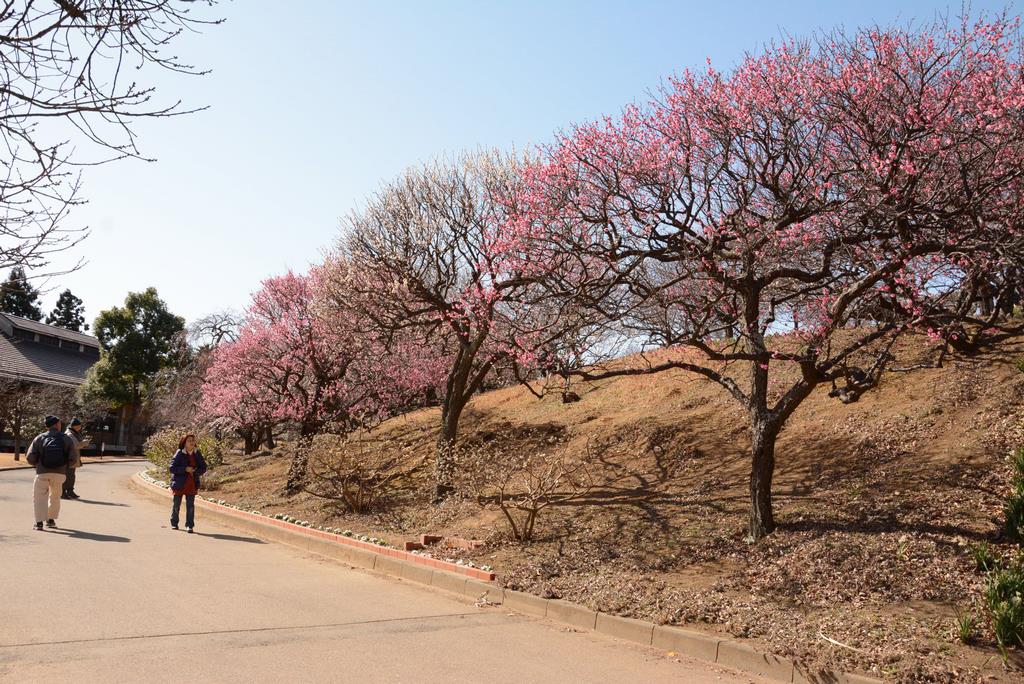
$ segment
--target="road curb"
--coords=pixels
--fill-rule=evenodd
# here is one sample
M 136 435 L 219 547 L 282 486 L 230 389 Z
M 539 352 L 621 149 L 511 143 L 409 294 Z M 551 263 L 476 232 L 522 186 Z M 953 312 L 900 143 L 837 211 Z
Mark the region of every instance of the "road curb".
M 374 544 L 317 529 L 313 529 L 261 515 L 228 507 L 197 497 L 196 505 L 214 517 L 229 521 L 263 537 L 291 545 L 348 563 L 425 583 L 431 585 L 431 573 L 436 571 L 452 573 L 469 579 L 493 582 L 496 576 L 493 572 L 489 572 Z M 170 489 L 147 482 L 138 473 L 131 477 L 131 484 L 141 491 L 165 500 L 171 497 Z
M 135 458 L 131 459 L 119 460 L 89 461 L 85 461 L 83 467 L 94 465 L 98 465 L 120 463 L 137 463 L 146 462 L 146 459 L 142 458 Z M 25 464 L 27 465 L 13 466 L 6 466 L 0 467 L 0 472 L 32 469 L 36 466 Z
M 576 604 L 559 600 L 549 600 L 546 611 L 546 616 L 551 619 L 583 629 L 595 630 L 598 617 L 597 612 Z
M 698 660 L 792 684 L 881 684 L 881 680 L 865 676 L 824 670 L 808 671 L 785 658 L 757 650 L 743 642 L 719 638 L 712 634 L 607 614 L 559 599 L 547 599 L 531 594 L 499 587 L 492 581 L 483 581 L 477 576 L 494 574 L 363 542 L 231 508 L 198 498 L 196 504 L 216 519 L 272 541 L 276 541 L 346 563 L 446 591 L 474 601 L 483 600 L 523 614 L 545 618 L 568 625 Z M 171 497 L 169 490 L 146 481 L 137 474 L 130 479 L 132 486 L 146 495 L 164 500 Z

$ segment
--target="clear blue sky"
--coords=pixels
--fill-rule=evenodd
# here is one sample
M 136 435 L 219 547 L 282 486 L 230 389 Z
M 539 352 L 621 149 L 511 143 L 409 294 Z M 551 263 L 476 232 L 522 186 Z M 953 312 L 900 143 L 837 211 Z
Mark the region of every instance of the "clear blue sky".
M 188 106 L 209 105 L 209 110 L 189 117 L 147 122 L 138 127 L 144 152 L 159 159 L 156 163 L 123 162 L 86 171 L 84 191 L 90 202 L 72 215 L 71 222 L 91 227 L 92 234 L 77 251 L 89 262 L 79 272 L 48 282 L 47 309 L 66 286 L 85 300 L 89 321 L 100 310 L 121 302 L 127 292 L 155 285 L 174 311 L 191 319 L 224 307 L 242 308 L 262 278 L 314 263 L 338 235 L 339 219 L 401 169 L 443 154 L 476 147 L 524 147 L 549 140 L 555 130 L 608 113 L 645 96 L 667 75 L 711 60 L 723 68 L 781 34 L 808 36 L 817 30 L 929 19 L 962 6 L 957 2 L 784 2 L 525 1 L 507 2 L 383 2 L 234 0 L 218 8 L 228 22 L 179 43 L 176 54 L 213 72 L 202 79 L 151 73 L 164 101 L 182 98 Z M 1021 11 L 1020 3 L 974 1 L 972 11 Z

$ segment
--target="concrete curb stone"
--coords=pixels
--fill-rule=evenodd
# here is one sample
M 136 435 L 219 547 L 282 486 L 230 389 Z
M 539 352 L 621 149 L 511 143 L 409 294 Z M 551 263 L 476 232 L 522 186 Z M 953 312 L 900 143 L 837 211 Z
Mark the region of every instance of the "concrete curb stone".
M 508 590 L 494 584 L 472 579 L 468 579 L 465 584 L 464 591 L 465 596 L 474 600 L 479 600 L 482 596 L 492 603 L 497 604 L 503 604 L 505 596 Z
M 844 673 L 836 673 L 828 671 L 820 671 L 812 673 L 808 673 L 802 672 L 798 667 L 794 669 L 793 683 L 798 684 L 880 684 L 880 680 L 866 676 Z
M 506 589 L 503 596 L 503 605 L 507 608 L 526 614 L 545 618 L 547 610 L 548 600 L 532 594 Z
M 652 623 L 634 619 L 615 616 L 603 613 L 597 613 L 596 631 L 632 642 L 650 646 L 652 642 L 653 632 L 655 625 Z
M 397 559 L 386 556 L 378 556 L 373 567 L 375 571 L 384 573 L 400 577 L 402 573 L 403 566 L 402 562 Z
M 467 578 L 440 570 L 434 570 L 431 579 L 431 586 L 462 596 L 465 592 Z
M 407 571 L 408 577 L 427 577 L 426 573 L 441 569 L 453 574 L 462 574 L 475 580 L 494 581 L 494 573 L 421 556 L 345 537 L 325 531 L 298 526 L 272 518 L 234 509 L 197 498 L 197 506 L 213 516 L 253 531 L 257 534 L 304 550 L 311 551 L 368 569 L 381 569 L 387 562 L 379 559 L 385 559 L 422 568 L 424 572 Z M 162 499 L 170 498 L 168 489 L 147 482 L 136 475 L 129 480 L 138 490 Z M 391 564 L 388 572 L 402 577 L 401 566 Z
M 549 600 L 547 606 L 546 617 L 583 629 L 592 630 L 596 629 L 597 612 L 579 605 L 559 600 Z
M 432 578 L 436 571 L 430 568 L 410 563 L 402 562 L 401 575 L 402 579 L 415 582 L 429 586 L 432 585 Z
M 658 624 L 653 631 L 652 646 L 659 649 L 679 653 L 691 657 L 710 662 L 716 662 L 718 657 L 718 649 L 720 640 L 703 633 Z
M 333 544 L 329 541 L 324 539 L 310 538 L 305 538 L 301 547 L 305 550 L 337 560 L 345 562 L 349 562 L 349 549 Z M 289 534 L 286 530 L 281 530 L 275 533 L 282 536 Z
M 795 670 L 794 664 L 789 660 L 772 655 L 760 652 L 744 644 L 728 641 L 721 641 L 718 647 L 717 663 L 723 665 L 744 671 L 787 682 L 792 682 Z
M 353 565 L 367 569 L 373 570 L 377 569 L 376 564 L 380 557 L 368 551 L 359 549 L 346 549 L 344 555 L 345 561 Z

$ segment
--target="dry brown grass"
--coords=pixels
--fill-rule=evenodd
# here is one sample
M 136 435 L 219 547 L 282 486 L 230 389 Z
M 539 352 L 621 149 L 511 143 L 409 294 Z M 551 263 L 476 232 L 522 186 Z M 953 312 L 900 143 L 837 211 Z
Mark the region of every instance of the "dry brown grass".
M 1018 342 L 972 358 L 951 359 L 944 368 L 887 375 L 879 388 L 852 405 L 842 405 L 821 388 L 793 415 L 778 441 L 775 488 L 778 531 L 760 545 L 744 543 L 747 510 L 748 444 L 745 412 L 717 386 L 679 371 L 575 385 L 580 402 L 563 405 L 557 395 L 539 400 L 517 386 L 476 396 L 463 419 L 462 436 L 467 443 L 500 442 L 520 449 L 597 449 L 601 484 L 583 498 L 545 511 L 532 545 L 511 544 L 499 513 L 456 498 L 439 507 L 428 505 L 438 410 L 428 410 L 395 419 L 363 438 L 419 468 L 393 492 L 386 506 L 372 515 L 350 516 L 305 495 L 284 497 L 287 463 L 273 456 L 229 460 L 218 496 L 269 512 L 281 512 L 398 541 L 425 532 L 487 539 L 488 545 L 463 557 L 494 566 L 506 586 L 580 602 L 595 608 L 663 622 L 702 624 L 704 629 L 755 639 L 767 647 L 805 661 L 875 672 L 902 681 L 1019 681 L 1020 673 L 1006 671 L 986 627 L 973 648 L 957 643 L 953 623 L 957 613 L 974 613 L 984 623 L 979 593 L 985 579 L 973 569 L 968 545 L 986 539 L 1004 554 L 1012 550 L 999 539 L 1002 505 L 1010 486 L 1005 450 L 1024 437 L 1024 377 L 1012 364 L 1024 351 Z M 921 350 L 906 344 L 900 355 L 909 359 Z M 835 647 L 824 636 L 850 647 Z

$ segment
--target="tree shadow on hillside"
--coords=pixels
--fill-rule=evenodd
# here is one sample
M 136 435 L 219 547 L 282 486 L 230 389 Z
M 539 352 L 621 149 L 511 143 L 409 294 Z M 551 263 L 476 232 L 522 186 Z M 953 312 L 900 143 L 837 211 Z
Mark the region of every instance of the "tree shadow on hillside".
M 716 516 L 723 518 L 739 511 L 747 500 L 745 492 L 703 472 L 680 473 L 681 466 L 686 465 L 677 454 L 666 450 L 652 453 L 651 461 L 642 468 L 631 468 L 600 455 L 596 460 L 601 468 L 602 482 L 584 495 L 574 499 L 556 504 L 552 508 L 571 509 L 595 507 L 608 514 L 611 527 L 608 538 L 622 533 L 626 527 L 638 519 L 656 527 L 663 536 L 675 538 L 679 533 L 678 522 L 688 516 Z M 706 468 L 705 455 L 695 449 L 683 457 Z M 683 489 L 679 485 L 691 485 Z
M 872 534 L 893 533 L 908 533 L 925 534 L 950 537 L 963 537 L 978 541 L 991 541 L 993 536 L 959 525 L 904 522 L 890 518 L 881 520 L 859 521 L 827 519 L 806 519 L 798 521 L 777 523 L 777 531 L 796 532 L 809 531 L 819 533 L 834 532 Z
M 972 461 L 937 461 L 936 455 L 925 456 L 915 453 L 888 453 L 880 450 L 874 453 L 856 454 L 854 445 L 850 440 L 836 437 L 829 439 L 816 439 L 804 449 L 814 452 L 808 457 L 801 448 L 790 445 L 786 451 L 776 452 L 781 461 L 775 476 L 775 495 L 798 496 L 819 495 L 855 484 L 876 487 L 883 491 L 891 486 L 900 489 L 944 488 L 970 491 L 1000 499 L 1003 495 L 987 481 L 992 468 Z M 786 460 L 800 461 L 801 465 L 787 467 Z

